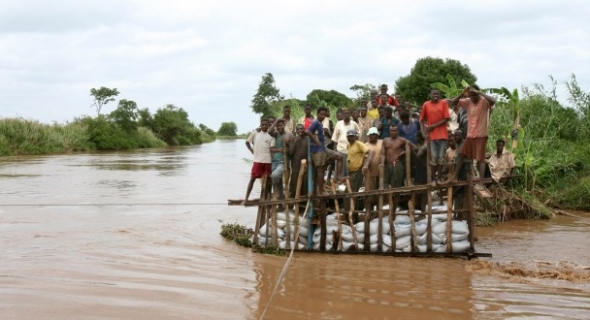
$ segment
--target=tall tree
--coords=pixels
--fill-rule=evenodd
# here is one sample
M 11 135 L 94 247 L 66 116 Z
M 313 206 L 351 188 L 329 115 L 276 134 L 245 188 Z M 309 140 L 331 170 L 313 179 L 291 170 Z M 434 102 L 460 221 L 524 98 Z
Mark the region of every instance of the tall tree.
M 322 106 L 329 106 L 339 108 L 344 108 L 352 106 L 352 100 L 345 95 L 339 92 L 334 90 L 330 90 L 314 89 L 307 96 L 307 102 L 317 107 Z
M 223 136 L 230 136 L 232 137 L 237 136 L 237 127 L 236 123 L 232 122 L 223 122 L 220 127 L 217 133 L 218 135 Z
M 417 60 L 409 75 L 400 77 L 395 84 L 395 92 L 400 93 L 404 99 L 415 101 L 420 104 L 429 99 L 429 95 L 432 84 L 438 82 L 443 83 L 448 82 L 447 75 L 450 75 L 456 83 L 461 83 L 463 80 L 470 84 L 476 83 L 477 77 L 471 71 L 469 67 L 457 60 L 436 58 L 430 57 L 426 57 Z
M 256 113 L 261 114 L 264 118 L 273 115 L 272 107 L 272 103 L 284 99 L 280 94 L 280 90 L 276 87 L 274 77 L 271 73 L 267 73 L 263 75 L 257 91 L 252 100 L 251 105 L 252 110 Z
M 375 85 L 369 83 L 362 85 L 356 84 L 350 87 L 350 90 L 355 92 L 359 100 L 363 98 L 369 100 L 371 91 L 379 91 L 376 85 Z
M 107 88 L 103 86 L 98 89 L 94 88 L 90 89 L 90 95 L 95 99 L 92 105 L 96 109 L 97 115 L 100 115 L 101 110 L 103 106 L 110 102 L 114 101 L 116 96 L 120 93 L 116 88 Z
M 131 100 L 121 99 L 119 103 L 117 108 L 109 114 L 109 118 L 115 123 L 123 130 L 128 133 L 136 133 L 138 126 L 137 120 L 138 116 L 138 110 L 136 102 Z

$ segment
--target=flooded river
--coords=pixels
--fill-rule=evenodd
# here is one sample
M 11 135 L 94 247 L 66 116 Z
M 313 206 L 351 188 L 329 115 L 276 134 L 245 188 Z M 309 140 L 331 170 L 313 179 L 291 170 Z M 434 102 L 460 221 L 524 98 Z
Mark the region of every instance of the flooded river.
M 238 222 L 245 225 L 254 225 L 256 208 L 227 207 L 227 198 L 243 198 L 251 166 L 241 159 L 250 157 L 243 140 L 216 142 L 192 148 L 30 157 L 0 158 L 0 319 L 257 319 L 267 305 L 286 258 L 256 254 L 218 236 L 222 222 Z M 551 319 L 590 319 L 590 280 L 584 266 L 590 266 L 590 214 L 584 218 L 558 217 L 551 221 L 509 221 L 495 228 L 478 228 L 476 250 L 494 254 L 492 259 L 466 260 L 296 254 L 266 314 L 268 319 Z

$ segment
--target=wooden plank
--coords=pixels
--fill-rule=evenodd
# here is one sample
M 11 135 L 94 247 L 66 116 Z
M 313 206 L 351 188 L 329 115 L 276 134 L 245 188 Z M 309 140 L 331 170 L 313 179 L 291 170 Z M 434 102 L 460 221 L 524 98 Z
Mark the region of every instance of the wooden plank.
M 443 257 L 456 258 L 465 258 L 469 259 L 474 258 L 479 258 L 483 257 L 488 258 L 492 258 L 492 254 L 490 253 L 468 252 L 470 251 L 459 253 L 441 253 L 433 252 L 429 253 L 417 252 L 376 252 L 354 251 L 335 251 L 303 250 L 294 250 L 300 254 L 320 254 L 343 255 L 375 255 L 380 256 L 403 257 L 426 257 L 439 258 Z M 282 251 L 286 250 L 280 249 Z
M 402 196 L 403 195 L 411 195 L 412 192 L 417 191 L 424 191 L 457 186 L 465 186 L 469 184 L 468 181 L 459 181 L 457 182 L 434 187 L 427 185 L 422 185 L 408 186 L 383 190 L 366 191 L 360 192 L 355 192 L 325 196 L 321 197 L 313 196 L 311 198 L 312 200 L 325 199 L 323 200 L 332 199 L 345 199 L 362 196 L 360 197 L 383 194 L 392 193 Z M 249 202 L 244 206 L 249 207 L 265 204 L 266 205 L 281 204 L 285 201 L 282 200 L 270 200 L 266 201 L 263 201 L 259 203 L 253 204 Z M 306 201 L 308 197 L 303 198 L 298 198 L 286 200 L 287 203 Z M 491 178 L 484 179 L 484 183 L 492 182 Z
M 475 187 L 474 190 L 475 194 L 477 194 L 480 198 L 484 199 L 485 198 L 492 198 L 493 196 L 493 194 L 488 189 L 484 187 L 481 189 L 477 187 Z

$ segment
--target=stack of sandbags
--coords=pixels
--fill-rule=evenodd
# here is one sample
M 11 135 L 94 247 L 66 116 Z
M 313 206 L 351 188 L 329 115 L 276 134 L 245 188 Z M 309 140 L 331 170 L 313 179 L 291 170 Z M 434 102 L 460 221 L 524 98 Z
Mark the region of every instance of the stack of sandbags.
M 379 233 L 379 217 L 370 221 L 368 230 L 365 230 L 365 222 L 361 221 L 352 227 L 343 222 L 341 226 L 342 251 L 354 250 L 354 239 L 356 234 L 357 244 L 357 250 L 364 250 L 364 241 L 366 231 L 370 236 L 370 252 L 377 252 Z M 285 212 L 277 213 L 277 226 L 278 246 L 282 249 L 287 249 L 287 241 L 290 241 L 290 249 L 297 245 L 296 249 L 306 249 L 308 245 L 308 231 L 309 219 L 299 218 L 299 236 L 295 239 L 297 230 L 294 213 L 290 212 L 288 226 L 291 238 L 286 239 L 287 220 Z M 411 252 L 412 246 L 412 235 L 410 218 L 406 215 L 397 215 L 393 225 L 395 236 L 395 244 L 396 252 Z M 447 224 L 445 213 L 433 215 L 431 232 L 432 236 L 432 251 L 444 253 L 446 249 L 447 240 L 446 233 Z M 468 239 L 469 231 L 467 223 L 463 221 L 452 221 L 452 233 L 450 241 L 452 242 L 452 252 L 465 252 L 470 246 Z M 333 236 L 334 232 L 338 233 L 338 222 L 335 213 L 326 216 L 326 250 L 332 249 L 336 244 L 338 237 Z M 427 252 L 427 218 L 415 222 L 418 252 Z M 381 232 L 382 242 L 381 252 L 387 252 L 392 250 L 391 226 L 389 222 L 389 217 L 385 216 L 382 220 L 382 228 Z M 268 235 L 266 224 L 259 229 L 258 241 L 259 245 L 271 244 L 272 238 L 272 218 L 267 221 L 268 227 Z M 312 236 L 314 250 L 320 250 L 321 228 L 317 227 Z
M 296 233 L 297 231 L 295 217 L 295 213 L 290 210 L 289 215 L 288 226 L 290 234 L 290 248 L 293 248 L 297 242 L 297 246 L 296 249 L 307 249 L 307 242 L 309 219 L 304 219 L 299 216 L 298 223 L 300 227 L 299 234 L 296 242 L 295 239 Z M 287 225 L 287 215 L 284 211 L 277 213 L 277 229 L 278 245 L 280 249 L 286 249 L 287 247 L 286 231 Z M 272 231 L 273 227 L 271 218 L 269 218 L 267 222 L 259 229 L 258 240 L 258 244 L 263 246 L 272 243 Z M 267 232 L 267 225 L 268 223 L 268 235 Z

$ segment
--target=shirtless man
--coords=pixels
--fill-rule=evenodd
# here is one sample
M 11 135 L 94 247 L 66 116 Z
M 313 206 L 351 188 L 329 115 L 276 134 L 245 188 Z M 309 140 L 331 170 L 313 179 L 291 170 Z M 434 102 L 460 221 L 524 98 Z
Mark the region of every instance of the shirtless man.
M 401 156 L 405 155 L 405 148 L 406 144 L 409 144 L 414 152 L 417 152 L 417 147 L 406 139 L 398 137 L 398 126 L 390 126 L 390 137 L 383 140 L 381 154 L 381 165 L 385 170 L 385 175 L 384 183 L 385 187 L 395 188 L 404 186 L 405 168 L 403 162 L 399 160 Z

